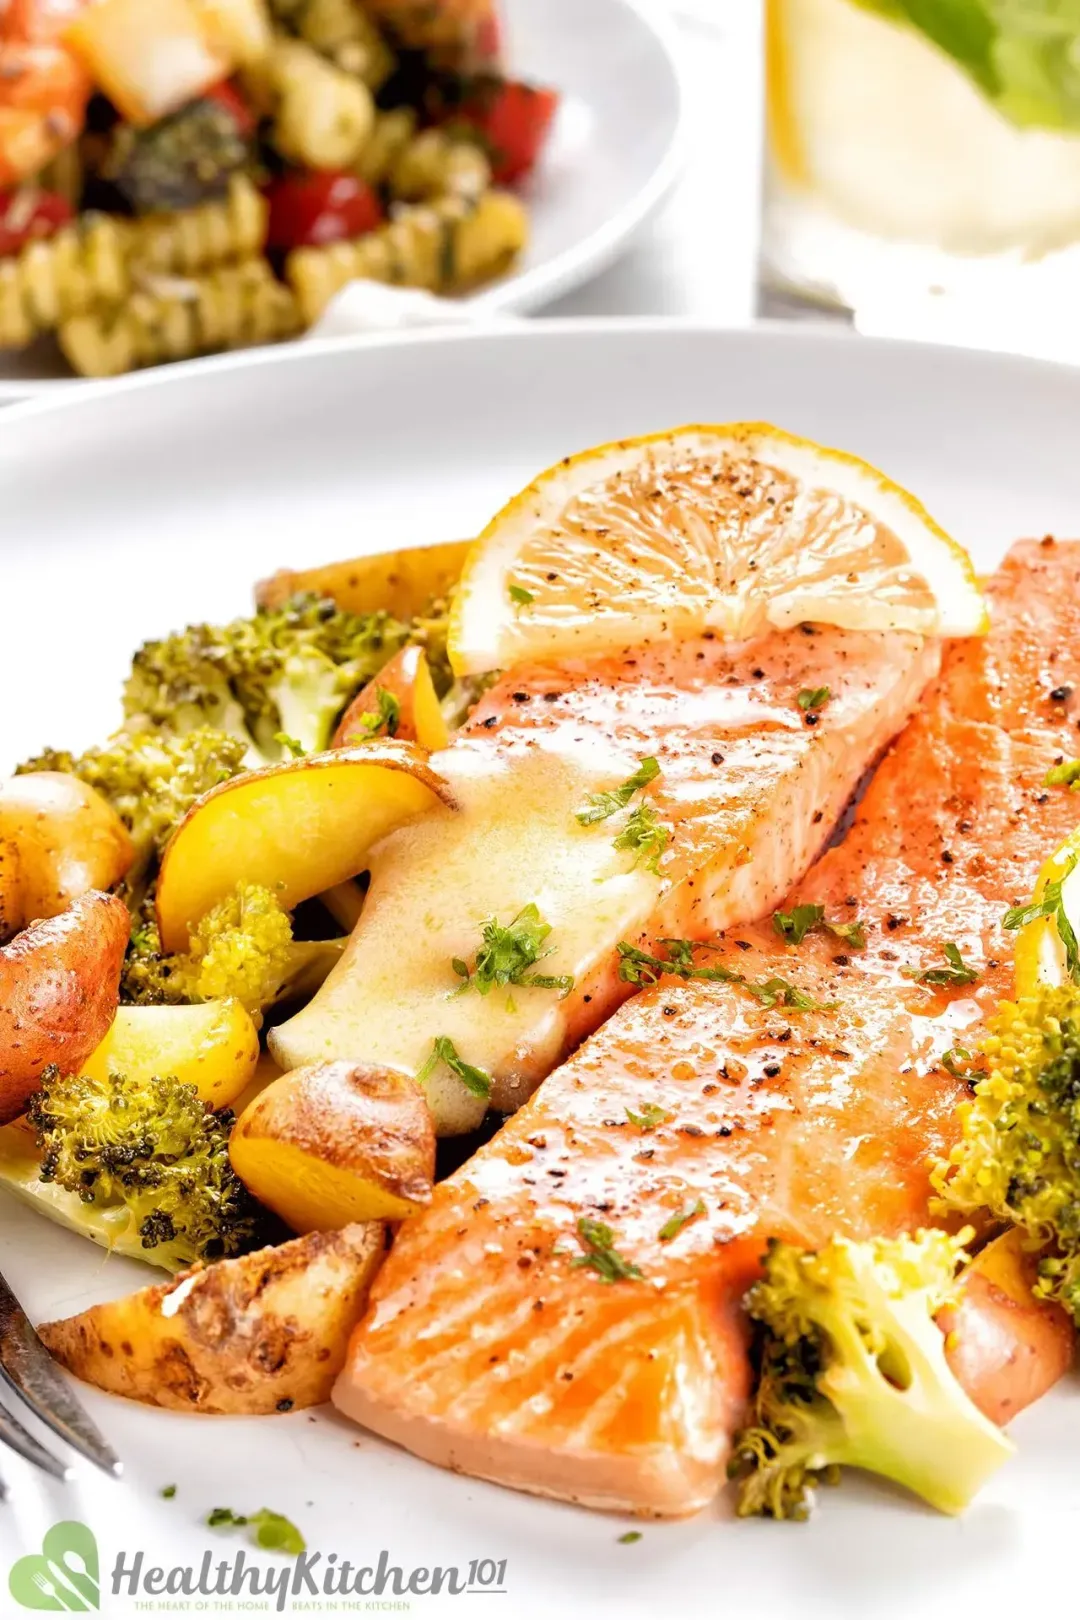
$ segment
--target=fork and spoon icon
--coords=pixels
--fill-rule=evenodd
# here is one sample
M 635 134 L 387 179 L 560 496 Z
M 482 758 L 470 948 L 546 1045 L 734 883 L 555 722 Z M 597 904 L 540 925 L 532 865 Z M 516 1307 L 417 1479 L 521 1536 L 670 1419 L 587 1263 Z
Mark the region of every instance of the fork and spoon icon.
M 100 1594 L 97 1546 L 92 1532 L 78 1521 L 65 1521 L 53 1526 L 44 1536 L 41 1554 L 32 1554 L 20 1559 L 11 1572 L 10 1587 L 12 1593 L 24 1607 L 57 1612 L 83 1612 L 99 1610 Z

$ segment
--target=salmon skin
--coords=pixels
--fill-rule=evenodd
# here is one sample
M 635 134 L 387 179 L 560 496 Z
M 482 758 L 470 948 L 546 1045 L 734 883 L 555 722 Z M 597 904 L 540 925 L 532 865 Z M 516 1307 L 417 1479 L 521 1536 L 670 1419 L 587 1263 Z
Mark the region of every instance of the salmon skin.
M 1042 859 L 1074 824 L 1068 793 L 1043 789 L 1042 776 L 1075 732 L 1071 689 L 1080 687 L 1080 546 L 1022 546 L 1013 552 L 991 586 L 993 624 L 986 647 L 950 646 L 939 683 L 879 769 L 845 842 L 825 854 L 791 899 L 826 904 L 826 920 L 863 925 L 866 949 L 818 929 L 793 947 L 769 925 L 740 929 L 695 960 L 739 976 L 743 983 L 659 981 L 621 1009 L 462 1170 L 438 1187 L 431 1211 L 401 1229 L 333 1394 L 336 1405 L 359 1422 L 437 1463 L 538 1493 L 649 1515 L 687 1515 L 713 1497 L 750 1379 L 740 1302 L 769 1236 L 816 1246 L 832 1235 L 896 1234 L 928 1221 L 928 1159 L 946 1154 L 958 1134 L 954 1109 L 966 1089 L 941 1062 L 946 1050 L 975 1036 L 986 1004 L 1007 985 L 1010 944 L 998 926 L 1006 906 L 1029 894 Z M 999 1375 L 1006 1362 L 1010 1291 L 995 1277 L 984 1278 L 990 1316 L 970 1297 L 967 1329 L 983 1324 L 999 1387 L 980 1390 L 988 1409 L 1012 1410 Z M 937 986 L 904 976 L 924 963 L 944 967 L 943 942 L 961 942 L 981 976 L 973 985 Z M 987 1356 L 954 1362 L 977 1399 Z M 1046 1384 L 1025 1358 L 1017 1406 Z M 1054 1311 L 1057 1372 L 1067 1358 L 1067 1338 Z
M 901 727 L 939 666 L 940 647 L 905 634 L 874 635 L 808 626 L 733 648 L 712 638 L 516 672 L 490 691 L 450 748 L 432 757 L 460 806 L 412 822 L 373 851 L 365 910 L 342 961 L 309 1005 L 271 1035 L 273 1055 L 286 1068 L 338 1055 L 420 1071 L 437 1037 L 451 1038 L 461 1056 L 493 1077 L 492 1105 L 509 1112 L 630 993 L 618 976 L 617 942 L 625 937 L 643 946 L 668 933 L 700 938 L 770 912 L 819 852 L 866 769 Z M 566 993 L 516 985 L 512 995 L 449 995 L 461 982 L 450 964 L 473 961 L 484 919 L 495 915 L 504 925 L 530 904 L 550 927 L 542 974 L 574 981 Z M 660 773 L 632 803 L 649 805 L 667 845 L 654 863 L 617 847 L 632 806 L 585 826 L 576 815 L 593 793 L 614 789 L 650 758 Z M 441 1135 L 476 1125 L 485 1105 L 442 1068 L 426 1084 Z M 816 689 L 829 695 L 818 711 L 799 706 Z

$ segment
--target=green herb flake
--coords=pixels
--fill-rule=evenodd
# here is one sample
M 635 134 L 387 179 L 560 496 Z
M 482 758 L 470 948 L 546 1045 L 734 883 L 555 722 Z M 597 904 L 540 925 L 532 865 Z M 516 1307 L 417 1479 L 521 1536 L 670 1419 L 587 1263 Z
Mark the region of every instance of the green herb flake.
M 686 1225 L 697 1217 L 705 1214 L 706 1210 L 704 1201 L 699 1197 L 694 1204 L 685 1206 L 682 1210 L 675 1213 L 661 1226 L 658 1236 L 660 1241 L 665 1242 L 673 1240 L 683 1229 Z
M 1047 787 L 1058 786 L 1065 786 L 1075 791 L 1080 790 L 1080 759 L 1070 759 L 1053 766 L 1047 773 L 1042 784 Z
M 643 1539 L 642 1532 L 635 1530 L 631 1530 L 624 1533 L 617 1538 L 618 1544 L 626 1545 L 635 1543 Z
M 516 584 L 512 584 L 507 588 L 510 599 L 516 606 L 521 607 L 531 605 L 535 599 L 534 595 L 526 589 Z
M 646 869 L 659 876 L 660 872 L 659 862 L 667 846 L 669 834 L 667 829 L 659 823 L 656 811 L 650 804 L 642 803 L 635 808 L 622 831 L 614 838 L 613 845 L 616 850 L 629 850 L 635 852 L 634 867 L 644 858 Z
M 928 986 L 957 987 L 968 985 L 978 981 L 981 972 L 965 964 L 958 946 L 953 942 L 948 942 L 943 945 L 943 951 L 949 966 L 944 968 L 933 968 L 921 971 L 910 969 L 903 969 L 903 976 Z
M 238 1514 L 228 1508 L 213 1508 L 204 1521 L 209 1527 L 217 1529 L 249 1528 L 252 1543 L 266 1551 L 279 1551 L 296 1557 L 306 1550 L 306 1541 L 294 1524 L 284 1516 L 271 1510 L 264 1508 L 250 1515 Z
M 591 1268 L 608 1285 L 619 1281 L 640 1279 L 643 1275 L 639 1267 L 620 1256 L 614 1246 L 615 1236 L 611 1228 L 604 1223 L 587 1217 L 580 1217 L 577 1222 L 577 1232 L 579 1240 L 585 1252 L 573 1258 L 570 1264 L 576 1268 Z
M 161 1499 L 170 1500 L 176 1497 L 178 1487 L 174 1484 L 170 1484 L 160 1488 L 160 1494 Z
M 960 1047 L 948 1048 L 941 1056 L 941 1066 L 954 1078 L 958 1080 L 967 1080 L 971 1072 L 971 1066 L 975 1061 L 974 1055 L 970 1050 Z
M 577 821 L 582 825 L 591 825 L 604 820 L 628 805 L 634 793 L 648 785 L 661 773 L 658 762 L 653 756 L 642 759 L 637 770 L 624 782 L 613 790 L 591 795 L 585 805 L 575 812 Z
M 281 731 L 276 733 L 274 739 L 281 748 L 284 754 L 292 758 L 298 758 L 303 756 L 305 752 L 304 746 L 294 737 L 285 732 Z
M 391 738 L 396 735 L 400 724 L 401 705 L 398 699 L 386 689 L 376 685 L 374 694 L 377 708 L 375 712 L 364 712 L 359 718 L 356 725 L 357 734 L 362 733 L 370 739 L 382 734 Z
M 535 974 L 527 970 L 553 952 L 543 949 L 552 927 L 543 920 L 536 905 L 530 903 L 523 908 L 509 925 L 502 925 L 495 916 L 481 924 L 482 940 L 472 971 L 460 957 L 451 958 L 453 971 L 464 981 L 454 994 L 459 994 L 471 988 L 486 996 L 495 988 L 509 985 L 560 990 L 564 996 L 573 988 L 574 976 Z
M 817 930 L 829 933 L 856 950 L 864 950 L 866 943 L 864 926 L 858 921 L 847 923 L 833 923 L 827 920 L 824 906 L 810 903 L 796 906 L 790 912 L 778 911 L 773 914 L 774 930 L 787 942 L 796 946 L 800 945 L 808 933 Z
M 640 1130 L 646 1133 L 651 1131 L 661 1124 L 670 1120 L 673 1116 L 671 1111 L 653 1103 L 645 1103 L 639 1112 L 625 1107 L 626 1118 Z
M 486 1071 L 465 1062 L 459 1055 L 451 1039 L 446 1036 L 435 1037 L 431 1053 L 415 1077 L 418 1083 L 422 1085 L 434 1071 L 439 1062 L 444 1063 L 472 1095 L 486 1099 L 490 1096 L 493 1082 L 491 1077 Z
M 1063 896 L 1064 885 L 1075 869 L 1080 856 L 1073 855 L 1070 859 L 1060 879 L 1047 884 L 1039 897 L 1029 904 L 1010 908 L 1003 919 L 1003 927 L 1008 930 L 1017 930 L 1040 918 L 1053 917 L 1066 952 L 1067 968 L 1071 978 L 1080 982 L 1080 945 L 1066 911 Z
M 824 923 L 825 907 L 817 904 L 796 905 L 791 912 L 777 911 L 773 913 L 773 923 L 775 931 L 787 942 L 797 946 L 801 944 L 807 933 Z
M 291 1556 L 298 1556 L 306 1550 L 306 1540 L 296 1526 L 282 1515 L 265 1508 L 250 1516 L 249 1523 L 255 1533 L 253 1539 L 260 1548 L 271 1551 L 279 1551 Z
M 237 1514 L 231 1509 L 224 1507 L 218 1507 L 211 1510 L 204 1521 L 209 1528 L 232 1528 L 246 1525 L 248 1521 L 246 1516 Z
M 797 695 L 796 701 L 799 708 L 805 713 L 815 713 L 822 709 L 831 699 L 831 691 L 827 685 L 815 688 L 803 688 Z
M 727 983 L 740 987 L 767 1008 L 782 1006 L 798 1010 L 833 1010 L 835 1002 L 821 1002 L 778 975 L 762 981 L 750 981 L 742 974 L 725 966 L 699 967 L 693 961 L 695 943 L 685 939 L 661 939 L 658 943 L 669 951 L 666 959 L 645 952 L 624 941 L 616 945 L 619 959 L 619 980 L 641 987 L 656 984 L 663 974 L 673 974 L 682 978 Z

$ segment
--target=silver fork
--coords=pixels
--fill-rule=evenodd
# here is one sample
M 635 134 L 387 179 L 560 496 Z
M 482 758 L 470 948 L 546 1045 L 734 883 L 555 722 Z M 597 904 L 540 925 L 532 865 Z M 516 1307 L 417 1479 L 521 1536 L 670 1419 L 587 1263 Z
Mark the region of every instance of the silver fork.
M 83 1408 L 42 1343 L 6 1280 L 0 1273 L 0 1377 L 50 1431 L 79 1454 L 114 1477 L 122 1472 L 119 1458 Z M 0 1402 L 0 1442 L 55 1479 L 67 1480 L 72 1469 L 39 1443 L 10 1411 Z M 0 1479 L 0 1498 L 8 1493 Z

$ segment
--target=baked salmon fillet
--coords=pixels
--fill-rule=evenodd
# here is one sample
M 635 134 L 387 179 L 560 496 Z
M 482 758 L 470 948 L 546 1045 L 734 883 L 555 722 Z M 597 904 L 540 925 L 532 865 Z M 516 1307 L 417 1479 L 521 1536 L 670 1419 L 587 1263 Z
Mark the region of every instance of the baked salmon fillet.
M 630 993 L 618 977 L 617 942 L 678 934 L 700 939 L 770 912 L 819 852 L 863 774 L 906 720 L 939 665 L 939 646 L 913 637 L 806 627 L 733 648 L 713 639 L 519 671 L 492 688 L 457 739 L 431 763 L 449 783 L 459 808 L 438 808 L 392 834 L 373 852 L 365 909 L 343 959 L 311 1003 L 270 1035 L 273 1055 L 285 1068 L 342 1056 L 419 1072 L 438 1037 L 450 1038 L 463 1059 L 493 1077 L 493 1106 L 508 1112 Z M 534 906 L 550 931 L 540 972 L 563 981 L 563 990 L 514 984 L 512 995 L 456 995 L 455 961 L 472 964 L 488 917 L 508 925 L 525 906 Z M 633 805 L 583 825 L 577 812 L 633 775 L 643 760 L 655 760 L 659 774 L 631 799 L 648 805 L 667 844 L 655 862 L 616 845 Z M 477 1125 L 487 1099 L 470 1096 L 452 1072 L 441 1068 L 425 1082 L 440 1135 Z M 800 706 L 800 696 L 828 689 L 828 702 L 819 712 Z
M 1006 906 L 1029 895 L 1042 858 L 1074 826 L 1075 806 L 1041 781 L 1074 732 L 1072 686 L 1080 687 L 1080 546 L 1021 546 L 1014 551 L 991 585 L 993 626 L 985 648 L 949 647 L 942 676 L 916 719 L 880 766 L 846 841 L 826 854 L 792 898 L 826 904 L 826 919 L 863 925 L 866 949 L 818 929 L 792 947 L 770 925 L 741 929 L 693 959 L 733 982 L 661 980 L 619 1010 L 458 1173 L 438 1186 L 431 1211 L 401 1228 L 333 1394 L 341 1411 L 430 1461 L 534 1492 L 645 1514 L 681 1516 L 714 1496 L 750 1379 L 740 1302 L 769 1236 L 814 1246 L 836 1233 L 858 1238 L 915 1228 L 929 1219 L 928 1159 L 946 1154 L 958 1134 L 953 1110 L 965 1089 L 941 1061 L 947 1049 L 973 1037 L 986 1003 L 1008 985 L 1010 942 L 998 926 Z M 1023 1280 L 985 1275 L 957 1325 L 972 1347 L 953 1362 L 973 1396 L 1001 1416 L 1038 1394 L 1068 1363 L 1072 1334 L 1057 1308 L 1045 1308 L 1034 1329 L 1020 1304 Z M 957 988 L 914 982 L 903 969 L 944 965 L 943 942 L 962 941 L 981 977 Z

